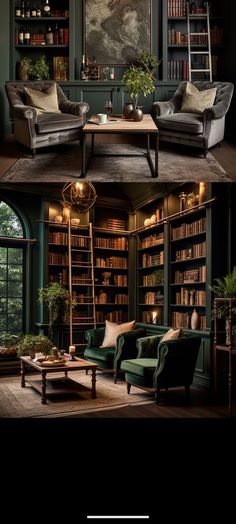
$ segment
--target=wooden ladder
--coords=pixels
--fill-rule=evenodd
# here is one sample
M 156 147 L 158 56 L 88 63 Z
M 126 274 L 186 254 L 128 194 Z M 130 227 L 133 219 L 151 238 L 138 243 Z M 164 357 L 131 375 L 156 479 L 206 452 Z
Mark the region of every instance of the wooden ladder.
M 186 16 L 187 14 L 187 28 L 188 50 L 189 76 L 189 80 L 192 81 L 192 74 L 198 73 L 209 74 L 209 80 L 212 81 L 212 70 L 211 47 L 210 29 L 209 12 L 209 7 L 208 2 L 205 3 L 206 9 L 204 13 L 191 13 L 189 3 L 187 3 Z M 206 19 L 207 31 L 205 32 L 192 32 L 191 27 L 192 23 L 200 19 Z M 193 68 L 192 65 L 193 57 L 198 55 L 203 57 L 206 56 L 205 64 L 205 68 Z M 203 47 L 206 45 L 206 49 L 204 51 L 196 50 L 196 46 L 199 47 Z M 200 41 L 201 36 L 206 38 L 206 44 L 202 44 Z M 194 37 L 200 38 L 199 39 L 199 43 L 193 43 Z M 195 48 L 195 50 L 192 49 Z

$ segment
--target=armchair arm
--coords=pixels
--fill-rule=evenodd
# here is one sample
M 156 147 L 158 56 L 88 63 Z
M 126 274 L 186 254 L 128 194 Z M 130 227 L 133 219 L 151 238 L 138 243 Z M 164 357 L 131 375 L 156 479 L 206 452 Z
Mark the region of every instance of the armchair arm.
M 216 119 L 220 118 L 224 116 L 226 112 L 225 104 L 223 100 L 215 105 L 204 110 L 203 115 L 203 119 L 205 120 L 209 120 Z
M 145 333 L 145 328 L 138 328 L 128 332 L 121 333 L 117 338 L 116 348 L 114 356 L 113 367 L 115 371 L 119 371 L 121 361 L 132 358 L 136 358 L 137 354 L 136 342 L 138 338 L 143 336 Z
M 91 329 L 86 331 L 85 334 L 85 339 L 87 342 L 87 348 L 98 347 L 101 345 L 104 337 L 105 329 L 104 327 L 100 327 L 102 328 Z
M 170 100 L 169 101 L 155 102 L 153 104 L 152 110 L 154 118 L 160 116 L 165 116 L 169 114 L 173 114 L 175 109 L 175 107 L 174 103 Z
M 37 119 L 37 112 L 35 108 L 31 106 L 17 104 L 13 106 L 14 115 L 17 119 L 18 118 L 26 120 L 30 119 L 34 121 L 32 122 L 35 123 Z
M 163 335 L 164 334 L 157 334 L 159 335 L 148 336 L 143 338 L 139 338 L 137 341 L 137 347 L 138 351 L 137 358 L 157 358 L 157 351 L 158 345 Z
M 68 113 L 73 114 L 79 116 L 85 120 L 85 116 L 86 114 L 89 110 L 89 105 L 85 102 L 74 102 L 64 99 L 59 104 L 59 109 L 64 113 Z

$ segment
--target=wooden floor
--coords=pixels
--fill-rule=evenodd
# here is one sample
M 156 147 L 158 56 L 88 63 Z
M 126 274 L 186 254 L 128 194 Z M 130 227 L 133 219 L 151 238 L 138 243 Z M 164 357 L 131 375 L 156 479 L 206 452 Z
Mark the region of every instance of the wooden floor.
M 25 148 L 19 144 L 16 143 L 13 136 L 10 136 L 8 140 L 3 143 L 0 143 L 0 183 L 1 181 L 1 176 L 15 163 L 18 158 L 24 154 Z M 236 181 L 236 146 L 228 142 L 224 142 L 220 147 L 213 148 L 211 151 L 214 157 L 225 170 L 232 179 L 232 181 Z M 101 141 L 104 137 L 100 137 Z

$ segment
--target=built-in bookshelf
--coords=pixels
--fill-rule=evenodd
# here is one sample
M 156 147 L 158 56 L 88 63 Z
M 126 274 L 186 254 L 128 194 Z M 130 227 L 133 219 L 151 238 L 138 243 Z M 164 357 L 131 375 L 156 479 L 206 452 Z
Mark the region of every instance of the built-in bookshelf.
M 188 80 L 189 76 L 187 27 L 186 9 L 187 4 L 186 0 L 168 0 L 167 5 L 163 4 L 163 48 L 165 61 L 164 66 L 164 79 L 176 81 Z M 207 32 L 206 11 L 206 3 L 201 0 L 196 0 L 193 2 L 189 2 L 190 26 L 191 32 L 196 34 L 191 34 L 191 46 L 194 51 L 199 54 L 192 55 L 192 66 L 197 69 L 207 68 L 209 65 L 209 59 L 208 55 L 204 53 L 208 46 L 207 37 L 205 33 Z M 222 5 L 217 1 L 209 2 L 209 10 L 211 47 L 212 69 L 213 80 L 219 78 L 222 73 L 222 61 L 220 57 L 223 46 L 224 35 L 223 26 Z M 198 72 L 192 80 L 200 80 L 205 78 L 206 73 L 202 73 L 202 77 Z M 206 79 L 210 78 L 207 75 Z
M 206 229 L 207 229 L 205 209 L 199 208 L 197 210 L 191 211 L 182 217 L 178 217 L 171 220 L 170 235 L 171 279 L 170 283 L 171 287 L 170 322 L 173 327 L 179 327 L 205 330 L 207 326 L 206 317 L 206 277 L 207 273 L 206 262 L 207 251 L 206 242 Z M 193 322 L 194 316 L 196 320 Z
M 129 298 L 128 281 L 129 261 L 128 257 L 129 241 L 127 214 L 119 210 L 109 210 L 97 209 L 94 230 L 94 258 L 95 300 L 96 324 L 103 324 L 107 320 L 118 323 L 126 322 L 128 318 Z

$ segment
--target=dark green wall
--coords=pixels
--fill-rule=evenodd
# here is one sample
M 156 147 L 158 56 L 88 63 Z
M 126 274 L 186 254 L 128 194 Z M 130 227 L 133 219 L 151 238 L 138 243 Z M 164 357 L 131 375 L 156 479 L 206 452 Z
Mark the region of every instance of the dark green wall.
M 10 66 L 9 62 L 10 50 L 9 51 L 10 43 L 10 37 L 9 28 L 10 24 L 9 17 L 9 0 L 1 0 L 0 32 L 0 139 L 3 138 L 5 133 L 9 133 L 10 131 L 9 117 L 8 104 L 5 93 L 5 81 L 9 79 L 10 74 L 9 72 Z
M 233 82 L 235 86 L 235 89 L 232 101 L 230 110 L 227 116 L 227 120 L 230 131 L 230 139 L 236 143 L 236 63 L 235 40 L 235 31 L 236 9 L 236 2 L 228 0 L 225 4 L 225 52 L 226 76 L 225 80 Z

